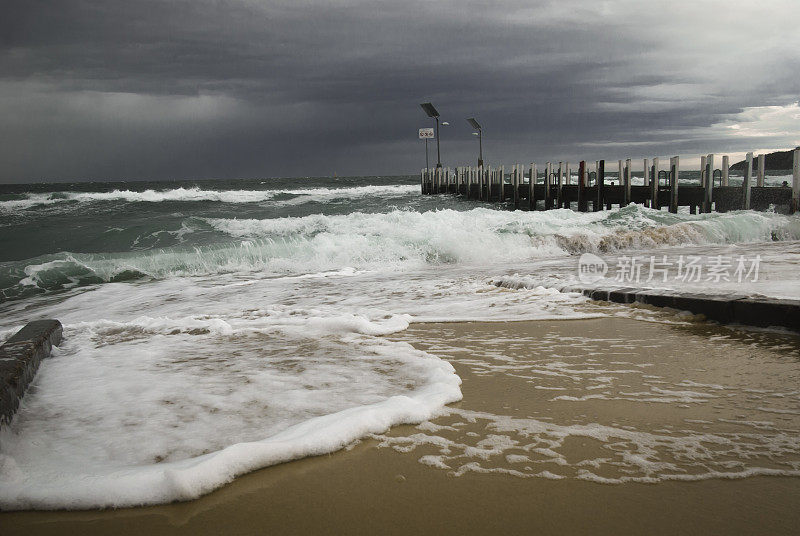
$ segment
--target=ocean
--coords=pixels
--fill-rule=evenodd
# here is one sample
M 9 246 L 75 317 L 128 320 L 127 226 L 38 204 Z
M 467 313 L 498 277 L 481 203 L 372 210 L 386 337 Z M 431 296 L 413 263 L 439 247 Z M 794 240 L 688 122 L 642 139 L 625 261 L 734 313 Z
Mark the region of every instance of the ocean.
M 419 424 L 451 413 L 447 406 L 462 399 L 461 380 L 444 352 L 429 344 L 423 349 L 402 336 L 414 323 L 493 322 L 628 318 L 677 325 L 691 320 L 648 309 L 617 305 L 597 306 L 578 293 L 558 291 L 578 281 L 581 255 L 594 254 L 610 266 L 600 283 L 800 299 L 800 216 L 766 212 L 674 214 L 633 205 L 592 214 L 569 211 L 526 212 L 445 196 L 421 196 L 418 176 L 191 181 L 54 183 L 0 187 L 0 342 L 34 318 L 56 318 L 64 324 L 64 341 L 43 364 L 13 423 L 0 432 L 0 508 L 77 508 L 154 504 L 198 497 L 251 470 L 299 458 L 330 453 L 403 423 Z M 700 385 L 676 378 L 679 387 L 657 396 L 686 404 L 706 402 Z M 799 392 L 791 388 L 776 399 L 776 413 L 798 414 Z M 569 394 L 586 400 L 616 372 L 606 370 L 587 391 Z M 705 273 L 681 278 L 681 269 L 687 259 L 698 259 Z M 800 453 L 785 445 L 796 457 L 780 474 L 798 474 Z M 694 436 L 678 442 L 684 454 L 704 441 Z M 645 273 L 623 272 L 631 258 L 640 259 Z M 569 426 L 551 425 L 558 434 L 571 434 Z M 653 259 L 661 261 L 659 277 L 652 277 Z M 785 181 L 786 173 L 770 176 L 769 184 Z M 549 370 L 580 378 L 581 371 Z M 484 365 L 505 370 L 503 359 Z M 625 440 L 635 443 L 638 436 L 629 429 Z

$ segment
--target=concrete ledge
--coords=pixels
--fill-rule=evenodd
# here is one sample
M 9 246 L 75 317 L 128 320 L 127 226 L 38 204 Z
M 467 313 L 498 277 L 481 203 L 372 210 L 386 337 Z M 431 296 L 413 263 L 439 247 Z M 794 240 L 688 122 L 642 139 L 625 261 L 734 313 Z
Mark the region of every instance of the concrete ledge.
M 0 348 L 0 426 L 9 423 L 18 408 L 26 389 L 35 376 L 42 359 L 50 355 L 52 346 L 60 344 L 62 337 L 62 326 L 59 320 L 36 320 L 29 323 L 9 339 Z
M 716 295 L 696 294 L 665 290 L 647 290 L 627 288 L 570 287 L 562 290 L 581 293 L 594 300 L 628 304 L 636 302 L 659 307 L 667 307 L 703 315 L 707 318 L 722 323 L 731 323 L 761 327 L 780 327 L 800 332 L 800 300 L 761 298 L 753 298 L 742 295 Z

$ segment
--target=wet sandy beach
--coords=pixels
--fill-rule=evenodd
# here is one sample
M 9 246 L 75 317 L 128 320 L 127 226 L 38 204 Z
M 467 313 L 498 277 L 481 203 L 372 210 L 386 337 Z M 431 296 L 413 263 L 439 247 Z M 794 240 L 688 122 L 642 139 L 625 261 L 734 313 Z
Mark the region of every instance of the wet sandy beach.
M 800 339 L 794 335 L 724 328 L 702 323 L 654 323 L 616 317 L 587 320 L 498 323 L 416 324 L 391 339 L 407 342 L 451 362 L 463 380 L 464 401 L 451 407 L 450 414 L 417 426 L 400 426 L 331 455 L 301 460 L 253 472 L 198 500 L 155 507 L 79 512 L 16 512 L 0 514 L 3 534 L 140 534 L 368 533 L 523 534 L 619 534 L 795 533 L 800 516 L 800 406 Z

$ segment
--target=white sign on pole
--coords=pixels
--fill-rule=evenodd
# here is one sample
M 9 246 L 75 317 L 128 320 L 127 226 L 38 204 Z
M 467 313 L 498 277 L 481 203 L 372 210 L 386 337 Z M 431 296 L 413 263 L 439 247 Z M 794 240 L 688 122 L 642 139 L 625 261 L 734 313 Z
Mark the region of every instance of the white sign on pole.
M 430 139 L 434 138 L 434 129 L 432 128 L 422 128 L 420 129 L 419 130 L 419 139 Z

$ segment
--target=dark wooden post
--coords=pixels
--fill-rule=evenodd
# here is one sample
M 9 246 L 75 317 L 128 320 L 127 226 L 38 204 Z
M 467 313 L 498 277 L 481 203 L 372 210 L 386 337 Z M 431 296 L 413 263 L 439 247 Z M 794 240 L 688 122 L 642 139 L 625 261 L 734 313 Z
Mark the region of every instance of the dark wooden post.
M 793 152 L 793 171 L 792 194 L 792 204 L 791 208 L 792 212 L 800 211 L 800 147 L 797 147 Z
M 679 157 L 676 156 L 670 159 L 670 200 L 669 211 L 676 214 L 678 210 L 678 190 L 679 168 Z
M 623 196 L 625 207 L 629 204 L 631 200 L 631 183 L 632 167 L 632 163 L 631 159 L 627 159 L 625 165 Z
M 578 183 L 578 210 L 581 212 L 588 212 L 588 201 L 586 198 L 585 187 L 586 189 L 586 162 L 581 160 L 579 164 Z
M 653 165 L 651 171 L 651 187 L 650 191 L 651 201 L 651 207 L 658 210 L 660 206 L 658 198 L 659 186 L 659 158 L 654 156 L 653 161 Z
M 597 165 L 597 175 L 596 179 L 597 185 L 597 201 L 595 207 L 596 211 L 602 210 L 604 201 L 604 186 L 605 164 L 605 160 L 600 160 Z
M 499 175 L 499 194 L 501 202 L 505 202 L 505 195 L 504 166 L 500 166 Z
M 746 210 L 750 210 L 750 198 L 752 181 L 753 163 L 753 153 L 749 152 L 746 156 L 746 162 L 742 186 L 742 209 Z
M 709 213 L 713 211 L 713 196 L 714 174 L 714 168 L 713 155 L 709 154 L 706 158 L 706 164 L 705 168 L 706 178 L 706 186 L 703 197 L 704 211 L 705 212 Z

